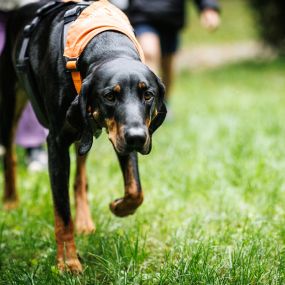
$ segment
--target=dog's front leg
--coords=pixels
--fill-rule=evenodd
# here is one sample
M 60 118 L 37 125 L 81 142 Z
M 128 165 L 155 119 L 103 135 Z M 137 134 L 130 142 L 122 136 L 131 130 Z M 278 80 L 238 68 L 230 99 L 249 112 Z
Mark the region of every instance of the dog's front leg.
M 57 247 L 57 263 L 60 270 L 68 269 L 74 272 L 82 272 L 82 267 L 77 256 L 75 243 L 74 240 L 74 233 L 73 224 L 70 211 L 70 206 L 68 188 L 69 182 L 70 162 L 68 146 L 63 146 L 56 142 L 55 138 L 50 134 L 48 138 L 49 171 L 51 183 L 54 204 L 55 222 L 55 232 Z
M 4 156 L 3 163 L 4 161 L 4 175 L 5 179 L 4 194 L 3 200 L 4 202 L 4 208 L 7 209 L 12 209 L 16 207 L 18 199 L 16 189 L 16 158 L 14 146 L 10 146 L 10 147 L 6 149 Z
M 87 155 L 83 156 L 80 156 L 77 154 L 78 150 L 78 146 L 76 146 L 76 173 L 74 186 L 76 211 L 75 224 L 76 231 L 79 233 L 87 234 L 95 231 L 95 226 L 92 219 L 88 203 L 87 192 L 88 186 L 86 170 L 86 165 Z
M 110 204 L 110 209 L 116 216 L 123 217 L 134 213 L 137 208 L 142 204 L 143 200 L 143 193 L 141 187 L 138 168 L 138 158 L 136 152 L 132 152 L 131 154 L 127 155 L 121 155 L 117 153 L 118 159 L 120 164 L 124 179 L 125 193 L 124 197 L 116 200 Z

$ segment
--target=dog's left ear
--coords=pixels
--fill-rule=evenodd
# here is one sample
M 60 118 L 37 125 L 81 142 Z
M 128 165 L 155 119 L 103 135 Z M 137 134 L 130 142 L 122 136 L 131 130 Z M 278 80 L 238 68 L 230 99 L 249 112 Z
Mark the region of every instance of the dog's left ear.
M 166 106 L 164 102 L 165 88 L 165 87 L 161 81 L 158 77 L 156 77 L 156 81 L 158 85 L 159 92 L 157 100 L 155 103 L 156 113 L 156 115 L 152 120 L 150 124 L 149 131 L 151 135 L 153 133 L 158 129 L 165 119 L 167 112 Z
M 93 134 L 92 127 L 90 124 L 88 117 L 87 107 L 88 100 L 87 96 L 89 92 L 88 91 L 91 85 L 87 77 L 82 85 L 78 100 L 82 118 L 83 126 L 78 150 L 78 154 L 82 156 L 83 155 L 87 154 L 90 149 L 91 149 L 93 142 Z

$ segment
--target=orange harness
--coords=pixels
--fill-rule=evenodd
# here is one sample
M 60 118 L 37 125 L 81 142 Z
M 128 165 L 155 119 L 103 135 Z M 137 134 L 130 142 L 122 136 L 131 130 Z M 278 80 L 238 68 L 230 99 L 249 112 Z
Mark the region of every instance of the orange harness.
M 74 85 L 77 92 L 79 95 L 82 84 L 82 79 L 77 64 L 80 56 L 89 42 L 98 34 L 108 30 L 112 30 L 120 32 L 128 36 L 135 46 L 142 62 L 144 62 L 144 55 L 141 47 L 136 39 L 131 25 L 126 15 L 120 10 L 106 0 L 100 0 L 95 2 L 83 10 L 79 17 L 73 22 L 68 30 L 64 54 L 67 60 L 66 67 L 71 73 Z

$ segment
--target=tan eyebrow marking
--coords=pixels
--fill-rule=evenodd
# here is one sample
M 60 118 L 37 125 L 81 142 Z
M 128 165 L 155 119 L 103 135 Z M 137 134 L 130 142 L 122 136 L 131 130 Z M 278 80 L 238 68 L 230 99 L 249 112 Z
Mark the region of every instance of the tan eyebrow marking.
M 121 92 L 121 86 L 118 84 L 117 83 L 113 89 L 114 92 L 119 93 Z
M 145 89 L 146 87 L 146 86 L 145 82 L 139 82 L 138 84 L 138 88 L 141 89 Z

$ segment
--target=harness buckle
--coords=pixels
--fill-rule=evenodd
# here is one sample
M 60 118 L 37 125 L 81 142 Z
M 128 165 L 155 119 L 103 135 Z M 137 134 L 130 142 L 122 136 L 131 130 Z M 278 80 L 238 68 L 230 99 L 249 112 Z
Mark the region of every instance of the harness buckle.
M 79 70 L 78 64 L 79 58 L 67 58 L 66 61 L 66 71 L 69 72 L 78 72 Z

